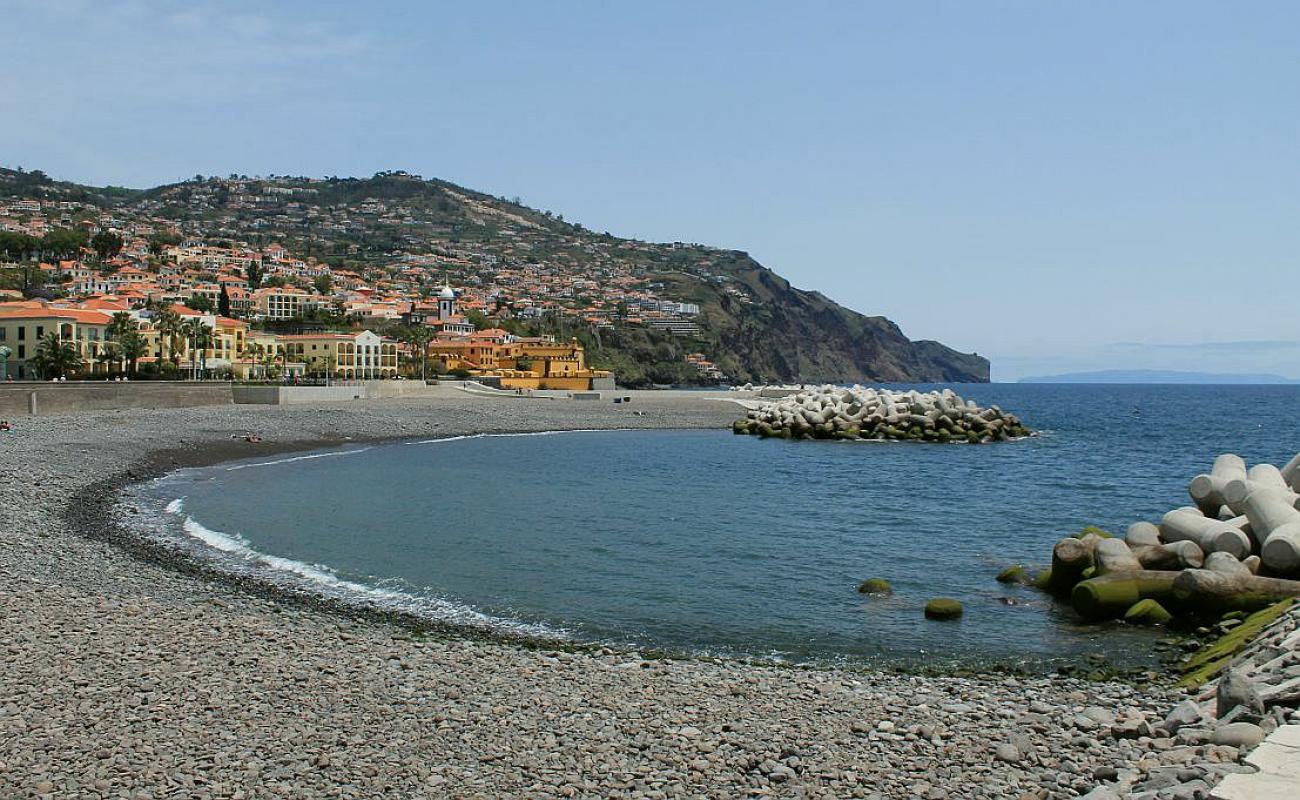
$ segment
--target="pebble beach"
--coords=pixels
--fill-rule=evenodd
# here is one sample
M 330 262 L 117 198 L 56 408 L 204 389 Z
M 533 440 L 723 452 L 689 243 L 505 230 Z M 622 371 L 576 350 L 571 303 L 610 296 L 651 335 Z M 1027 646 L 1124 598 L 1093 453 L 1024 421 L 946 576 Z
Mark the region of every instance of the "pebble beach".
M 851 669 L 800 668 L 500 641 L 457 630 L 416 631 L 402 622 L 262 590 L 156 553 L 116 519 L 113 508 L 121 488 L 175 468 L 355 441 L 582 428 L 727 428 L 738 414 L 734 404 L 687 396 L 639 392 L 630 406 L 521 398 L 452 397 L 307 406 L 247 406 L 102 412 L 20 419 L 0 443 L 0 579 L 4 657 L 0 662 L 0 797 L 164 798 L 711 797 L 1060 798 L 1082 796 L 1203 797 L 1225 775 L 1255 771 L 1241 759 L 1249 742 L 1197 733 L 1197 716 L 1170 729 L 1170 714 L 1190 696 L 1163 683 L 1094 682 L 1055 674 L 1029 677 L 997 673 L 940 677 Z M 262 436 L 260 445 L 238 438 L 251 429 Z

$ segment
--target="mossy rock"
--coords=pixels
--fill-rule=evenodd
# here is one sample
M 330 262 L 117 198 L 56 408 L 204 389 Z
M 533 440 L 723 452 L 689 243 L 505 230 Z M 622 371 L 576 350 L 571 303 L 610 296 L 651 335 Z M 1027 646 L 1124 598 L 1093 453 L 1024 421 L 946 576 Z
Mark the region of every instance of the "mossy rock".
M 1096 566 L 1095 565 L 1084 568 L 1080 576 L 1082 580 L 1086 580 L 1096 576 L 1097 572 Z
M 1023 566 L 1019 564 L 1015 564 L 1004 569 L 996 575 L 996 580 L 1001 583 L 1012 583 L 1024 585 L 1034 583 Z
M 935 598 L 928 601 L 924 610 L 925 617 L 929 619 L 942 620 L 948 620 L 960 618 L 963 613 L 963 606 L 960 601 L 952 598 Z
M 743 434 L 749 434 L 749 424 L 748 420 L 738 420 L 733 423 L 733 433 L 738 435 Z
M 1194 689 L 1215 677 L 1236 655 L 1253 641 L 1261 631 L 1296 604 L 1296 598 L 1288 598 L 1250 615 L 1230 631 L 1211 644 L 1198 650 L 1185 661 L 1180 669 L 1182 677 L 1178 685 Z
M 1071 603 L 1076 612 L 1085 619 L 1092 621 L 1118 618 L 1139 601 L 1146 599 L 1171 599 L 1174 573 L 1149 572 L 1137 572 L 1125 574 L 1114 573 L 1082 581 L 1075 586 L 1071 593 Z
M 880 595 L 892 593 L 892 586 L 888 580 L 881 578 L 871 578 L 862 582 L 858 587 L 858 592 L 864 594 L 876 594 Z
M 1050 566 L 1038 572 L 1034 577 L 1033 582 L 1034 587 L 1043 591 L 1049 591 L 1052 586 L 1052 570 Z
M 1149 598 L 1140 600 L 1129 608 L 1124 615 L 1124 620 L 1130 624 L 1147 626 L 1167 624 L 1173 617 L 1158 601 Z

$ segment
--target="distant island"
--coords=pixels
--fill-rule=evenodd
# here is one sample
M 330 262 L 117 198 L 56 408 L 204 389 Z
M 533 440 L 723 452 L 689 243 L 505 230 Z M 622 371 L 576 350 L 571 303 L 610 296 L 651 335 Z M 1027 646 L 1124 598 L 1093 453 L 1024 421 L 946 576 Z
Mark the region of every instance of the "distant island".
M 1230 373 L 1215 373 L 1169 370 L 1101 370 L 1022 378 L 1019 383 L 1074 383 L 1145 384 L 1284 384 L 1300 384 L 1300 380 L 1292 379 L 1274 374 Z

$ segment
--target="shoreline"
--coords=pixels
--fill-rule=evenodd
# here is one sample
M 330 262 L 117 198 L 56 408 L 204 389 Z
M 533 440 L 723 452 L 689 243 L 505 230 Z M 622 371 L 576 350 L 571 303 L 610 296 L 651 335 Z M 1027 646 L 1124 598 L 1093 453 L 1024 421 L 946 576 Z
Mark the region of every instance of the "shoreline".
M 604 650 L 678 660 L 721 660 L 737 664 L 865 673 L 880 672 L 903 675 L 1040 676 L 1054 673 L 1102 676 L 1138 685 L 1160 683 L 1165 676 L 1157 663 L 1117 665 L 1098 654 L 1068 656 L 1028 655 L 966 657 L 939 654 L 861 658 L 810 657 L 791 660 L 748 653 L 717 652 L 680 647 L 583 639 L 556 631 L 553 635 L 529 633 L 512 627 L 514 620 L 484 614 L 482 622 L 459 622 L 438 617 L 435 612 L 399 607 L 350 591 L 332 595 L 310 578 L 282 574 L 273 567 L 234 569 L 222 564 L 222 554 L 203 542 L 169 541 L 145 530 L 163 522 L 131 527 L 131 515 L 141 513 L 136 493 L 150 482 L 181 470 L 247 462 L 246 466 L 279 462 L 279 458 L 352 446 L 417 445 L 486 437 L 534 436 L 585 433 L 633 432 L 644 429 L 620 427 L 598 428 L 571 427 L 533 430 L 487 430 L 429 438 L 377 437 L 306 440 L 257 444 L 258 454 L 249 456 L 247 443 L 240 440 L 214 441 L 203 450 L 183 449 L 149 453 L 125 472 L 91 485 L 66 509 L 72 526 L 89 539 L 104 539 L 148 563 L 271 601 L 298 605 L 316 612 L 404 628 L 414 635 L 432 635 L 540 649 L 557 648 L 576 653 L 594 653 Z M 652 430 L 711 430 L 698 428 L 656 427 Z M 162 508 L 145 509 L 144 514 L 165 514 Z M 467 604 L 465 611 L 483 614 Z
M 596 645 L 533 645 L 443 631 L 416 634 L 398 621 L 322 606 L 313 598 L 260 594 L 239 580 L 152 560 L 147 548 L 112 524 L 112 501 L 128 486 L 179 468 L 342 445 L 445 437 L 473 429 L 515 433 L 566 423 L 592 428 L 724 428 L 735 415 L 731 405 L 688 398 L 636 398 L 637 417 L 618 407 L 458 398 L 432 402 L 376 401 L 346 406 L 146 410 L 29 418 L 5 441 L 0 504 L 14 520 L 0 534 L 0 608 L 7 623 L 8 655 L 0 675 L 9 690 L 0 708 L 0 793 L 15 797 L 113 796 L 132 792 L 364 797 L 515 796 L 598 796 L 1069 797 L 1092 789 L 1104 769 L 1140 770 L 1149 748 L 1121 735 L 1101 736 L 1098 727 L 1156 725 L 1182 693 L 1167 687 L 992 673 L 925 676 L 878 669 L 799 668 L 718 658 L 662 659 Z M 254 446 L 228 436 L 247 429 L 264 431 L 266 442 Z M 1078 721 L 1089 709 L 1100 721 Z

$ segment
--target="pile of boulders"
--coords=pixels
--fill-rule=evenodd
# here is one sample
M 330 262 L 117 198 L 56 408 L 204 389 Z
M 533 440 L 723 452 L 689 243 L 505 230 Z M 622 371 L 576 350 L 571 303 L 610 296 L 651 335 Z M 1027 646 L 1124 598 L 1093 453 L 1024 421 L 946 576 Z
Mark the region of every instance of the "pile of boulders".
M 1206 614 L 1254 610 L 1289 597 L 1300 597 L 1300 468 L 1300 454 L 1282 468 L 1267 463 L 1249 467 L 1237 455 L 1227 454 L 1217 457 L 1211 470 L 1192 479 L 1188 490 L 1194 504 L 1167 512 L 1159 523 L 1137 522 L 1130 526 L 1123 540 L 1093 528 L 1055 544 L 1051 567 L 1036 577 L 1037 586 L 1070 600 L 1076 611 L 1089 620 L 1122 617 L 1137 624 L 1162 623 L 1179 613 Z
M 793 394 L 749 411 L 746 418 L 733 423 L 733 432 L 766 437 L 859 440 L 908 440 L 930 442 L 984 443 L 1014 439 L 1033 434 L 1015 415 L 1003 412 L 998 406 L 982 407 L 948 389 L 928 392 L 902 391 L 855 386 L 849 388 L 825 385 Z

